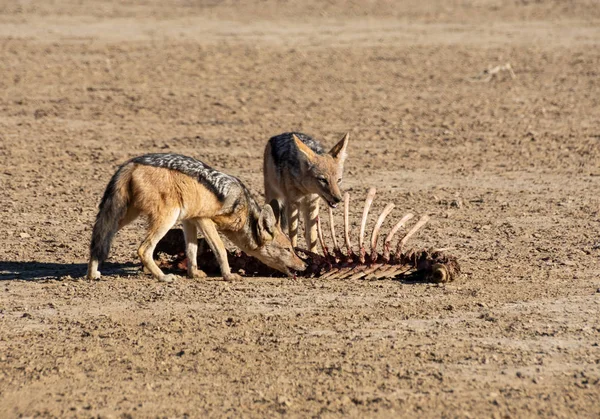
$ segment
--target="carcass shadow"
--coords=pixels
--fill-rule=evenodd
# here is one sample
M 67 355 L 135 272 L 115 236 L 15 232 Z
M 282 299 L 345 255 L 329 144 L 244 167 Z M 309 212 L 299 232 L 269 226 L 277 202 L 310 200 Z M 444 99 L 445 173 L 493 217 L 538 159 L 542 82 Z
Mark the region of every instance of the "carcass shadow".
M 52 263 L 32 261 L 18 262 L 20 261 L 6 262 L 0 261 L 0 281 L 20 280 L 33 281 L 43 281 L 61 279 L 66 277 L 79 278 L 84 277 L 87 269 L 87 264 L 83 263 Z M 103 275 L 135 275 L 140 272 L 141 264 L 131 262 L 123 263 L 118 263 L 104 262 L 101 267 L 101 271 Z

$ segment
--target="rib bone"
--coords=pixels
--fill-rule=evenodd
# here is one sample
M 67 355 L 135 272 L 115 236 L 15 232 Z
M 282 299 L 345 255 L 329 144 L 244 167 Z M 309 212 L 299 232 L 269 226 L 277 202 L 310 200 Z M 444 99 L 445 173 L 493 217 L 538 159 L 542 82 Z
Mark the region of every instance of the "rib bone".
M 373 186 L 369 191 L 365 202 L 360 228 L 359 242 L 360 262 L 363 263 L 365 262 L 365 257 L 366 251 L 364 245 L 364 236 L 368 215 L 371 206 L 376 192 L 376 190 Z
M 371 240 L 371 262 L 375 262 L 377 258 L 377 243 L 380 229 L 384 221 L 389 214 L 395 206 L 393 203 L 388 203 L 380 215 L 373 230 Z
M 335 226 L 334 221 L 333 212 L 331 207 L 328 208 L 329 212 L 329 220 L 331 235 L 334 247 L 333 250 L 337 262 L 339 262 L 343 257 L 344 256 L 338 244 L 337 237 L 335 230 Z
M 349 194 L 347 191 L 344 196 L 344 234 L 347 251 L 348 258 L 351 259 L 354 254 L 352 248 L 349 235 L 350 230 L 349 227 Z
M 396 258 L 399 258 L 406 243 L 411 236 L 412 236 L 427 223 L 431 218 L 427 215 L 423 215 L 420 219 L 404 237 L 398 244 L 396 254 Z
M 329 254 L 328 249 L 325 243 L 322 231 L 321 220 L 320 222 L 320 217 L 317 215 L 316 219 L 318 239 L 320 243 L 324 256 L 327 258 Z
M 414 217 L 414 214 L 408 213 L 394 226 L 390 232 L 386 237 L 384 241 L 384 250 L 382 259 L 385 263 L 389 262 L 390 258 L 390 248 L 393 237 L 400 228 L 408 221 Z

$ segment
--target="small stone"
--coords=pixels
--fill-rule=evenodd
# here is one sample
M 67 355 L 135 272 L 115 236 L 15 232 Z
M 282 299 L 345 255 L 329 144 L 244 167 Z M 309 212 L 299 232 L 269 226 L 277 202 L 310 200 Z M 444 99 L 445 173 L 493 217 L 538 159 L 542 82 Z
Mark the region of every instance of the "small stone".
M 458 199 L 456 199 L 450 202 L 450 206 L 455 208 L 459 208 L 459 209 L 463 207 L 463 205 L 462 200 Z
M 30 234 L 26 233 L 21 233 L 19 234 L 20 238 L 26 239 L 24 238 L 30 238 L 31 236 Z

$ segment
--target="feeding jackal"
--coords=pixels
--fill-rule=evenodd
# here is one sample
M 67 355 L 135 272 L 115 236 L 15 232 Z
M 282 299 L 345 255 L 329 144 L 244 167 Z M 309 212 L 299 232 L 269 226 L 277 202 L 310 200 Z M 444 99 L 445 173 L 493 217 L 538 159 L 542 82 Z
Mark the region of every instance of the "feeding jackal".
M 221 231 L 235 244 L 270 267 L 290 275 L 290 269 L 305 270 L 305 265 L 295 254 L 290 242 L 280 228 L 280 209 L 276 201 L 261 208 L 241 181 L 234 177 L 220 172 L 193 158 L 175 154 L 147 154 L 130 160 L 122 165 L 112 177 L 105 191 L 93 229 L 87 276 L 90 280 L 101 277 L 97 267 L 108 255 L 112 240 L 117 231 L 133 221 L 140 215 L 147 215 L 149 223 L 146 237 L 139 248 L 138 253 L 145 268 L 156 278 L 162 281 L 171 281 L 175 275 L 165 275 L 153 260 L 153 252 L 158 242 L 178 221 L 182 221 L 188 260 L 188 277 L 205 277 L 205 273 L 197 269 L 197 229 L 201 231 L 216 257 L 224 280 L 240 279 L 239 275 L 231 273 L 227 258 L 227 251 L 217 231 Z
M 267 144 L 264 155 L 264 176 L 265 194 L 267 200 L 277 199 L 284 208 L 284 216 L 283 229 L 289 231 L 289 236 L 293 246 L 297 246 L 299 212 L 303 212 L 305 223 L 305 236 L 308 250 L 312 252 L 316 251 L 317 243 L 317 232 L 316 219 L 319 213 L 319 197 L 326 201 L 331 207 L 335 208 L 342 198 L 339 185 L 342 181 L 343 169 L 349 137 L 348 132 L 327 154 L 319 142 L 305 134 L 299 133 L 283 133 L 270 139 Z

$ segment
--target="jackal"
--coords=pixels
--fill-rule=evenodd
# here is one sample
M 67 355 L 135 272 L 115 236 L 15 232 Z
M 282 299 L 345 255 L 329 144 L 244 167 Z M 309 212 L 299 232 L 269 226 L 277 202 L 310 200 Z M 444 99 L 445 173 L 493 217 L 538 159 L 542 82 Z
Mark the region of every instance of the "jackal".
M 349 132 L 327 153 L 319 142 L 305 134 L 295 132 L 282 134 L 273 137 L 268 141 L 264 154 L 264 179 L 265 195 L 267 200 L 277 199 L 284 209 L 283 230 L 288 230 L 292 246 L 296 247 L 298 240 L 298 226 L 299 212 L 304 213 L 305 235 L 308 250 L 316 252 L 317 238 L 317 231 L 316 222 L 319 212 L 319 197 L 326 201 L 331 207 L 335 208 L 342 198 L 340 188 L 349 137 Z
M 221 232 L 245 252 L 257 258 L 268 266 L 290 275 L 290 269 L 304 270 L 305 264 L 296 256 L 289 240 L 280 228 L 280 208 L 276 201 L 261 208 L 241 181 L 235 177 L 222 173 L 195 159 L 177 154 L 146 154 L 132 159 L 121 165 L 109 182 L 101 202 L 92 233 L 87 277 L 92 280 L 101 277 L 97 267 L 108 255 L 112 240 L 117 231 L 141 215 L 148 216 L 149 225 L 146 236 L 139 248 L 138 253 L 146 270 L 159 280 L 168 282 L 174 279 L 174 275 L 165 275 L 153 260 L 153 252 L 160 239 L 179 221 L 183 223 L 189 277 L 202 277 L 207 276 L 197 266 L 197 229 L 201 231 L 216 257 L 224 280 L 240 280 L 240 276 L 230 271 L 226 249 L 217 231 Z

